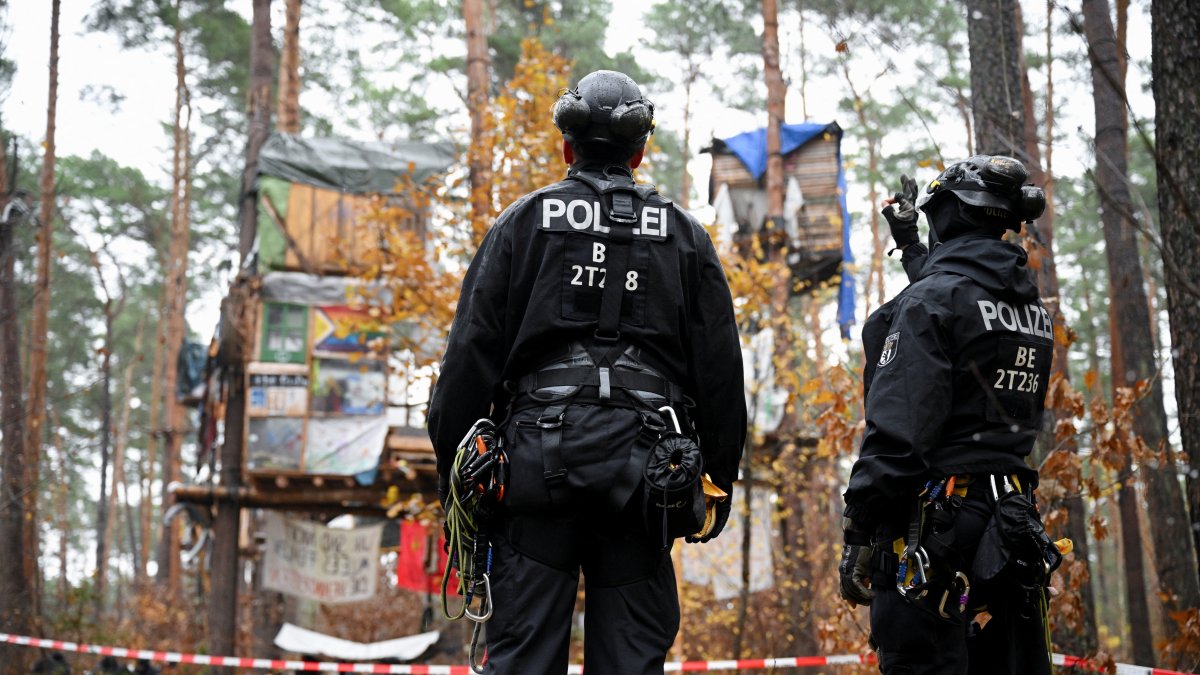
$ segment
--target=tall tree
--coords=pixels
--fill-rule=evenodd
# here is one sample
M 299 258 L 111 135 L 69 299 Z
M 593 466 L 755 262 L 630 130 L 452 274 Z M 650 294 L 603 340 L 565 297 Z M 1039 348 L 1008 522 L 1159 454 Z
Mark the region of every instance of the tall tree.
M 299 97 L 301 86 L 299 74 L 300 58 L 300 23 L 302 7 L 302 0 L 286 0 L 285 23 L 283 34 L 283 44 L 280 55 L 277 129 L 282 132 L 295 134 L 300 132 L 300 114 Z
M 1200 437 L 1200 353 L 1194 347 L 1200 343 L 1200 195 L 1195 186 L 1200 185 L 1200 171 L 1188 160 L 1200 153 L 1200 122 L 1197 118 L 1196 83 L 1200 82 L 1200 44 L 1195 37 L 1200 31 L 1200 6 L 1187 0 L 1154 0 L 1151 5 L 1152 82 L 1155 104 L 1156 165 L 1158 190 L 1159 224 L 1162 241 L 1168 309 L 1170 317 L 1172 351 L 1179 425 L 1183 452 L 1189 461 L 1187 488 L 1195 547 L 1200 552 Z
M 1041 298 L 1050 314 L 1053 326 L 1066 326 L 1062 310 L 1054 240 L 1056 216 L 1053 194 L 1052 156 L 1054 133 L 1053 62 L 1053 5 L 1048 3 L 1045 33 L 1046 54 L 1045 149 L 1043 154 L 1024 49 L 1018 50 L 1024 125 L 1023 149 L 1027 156 L 1030 181 L 1044 188 L 1047 203 L 1045 212 L 1035 225 L 1024 228 L 1025 247 L 1030 251 L 1030 267 L 1035 271 Z M 1072 601 L 1078 600 L 1081 625 L 1068 628 L 1056 626 L 1054 637 L 1057 645 L 1073 654 L 1090 654 L 1097 646 L 1094 599 L 1089 580 L 1088 510 L 1081 492 L 1067 496 L 1063 506 L 1067 513 L 1065 528 L 1067 534 L 1075 543 L 1075 556 L 1062 574 L 1079 575 L 1079 580 L 1068 579 L 1067 586 L 1073 588 Z M 1039 462 L 1045 461 L 1048 449 L 1059 445 L 1056 430 L 1068 414 L 1051 407 L 1045 416 L 1035 456 Z M 1068 341 L 1062 337 L 1067 331 L 1059 331 L 1054 340 L 1051 378 L 1070 381 Z M 1061 441 L 1063 452 L 1070 453 L 1073 476 L 1080 462 L 1077 443 L 1072 436 Z M 1014 8 L 1018 36 L 1026 34 L 1019 2 Z
M 767 198 L 767 218 L 774 221 L 775 227 L 782 227 L 784 191 L 783 160 L 781 150 L 781 127 L 785 121 L 786 86 L 780 66 L 778 6 L 776 0 L 762 0 L 762 12 L 764 24 L 762 49 L 767 95 L 767 113 L 768 119 L 766 137 L 767 166 L 765 176 L 765 183 Z
M 482 0 L 463 0 L 463 13 L 466 29 L 467 69 L 467 103 L 470 116 L 470 140 L 467 151 L 470 187 L 471 221 L 476 229 L 489 227 L 492 216 L 492 145 L 485 136 L 489 133 L 489 127 L 490 53 L 488 47 L 488 22 Z
M 769 262 L 778 264 L 790 277 L 790 269 L 785 265 L 787 241 L 784 228 L 784 182 L 781 146 L 781 127 L 785 119 L 786 86 L 780 67 L 778 3 L 774 0 L 762 0 L 761 8 L 763 20 L 762 49 L 767 96 L 767 113 L 766 142 L 767 162 L 765 178 L 767 209 L 761 235 Z M 742 491 L 743 501 L 740 511 L 742 519 L 741 564 L 741 585 L 733 647 L 733 659 L 739 659 L 746 644 L 748 615 L 750 602 L 753 496 L 754 442 L 748 437 L 743 449 L 741 469 L 745 478 Z M 792 283 L 789 277 L 786 283 L 776 283 L 771 294 L 769 316 L 776 334 L 774 360 L 776 373 L 789 357 L 790 340 L 785 338 L 790 326 L 787 309 Z
M 1135 432 L 1163 461 L 1142 456 L 1137 467 L 1145 489 L 1149 526 L 1164 612 L 1200 606 L 1200 588 L 1185 501 L 1180 488 L 1173 450 L 1170 445 L 1159 370 L 1154 356 L 1150 314 L 1144 282 L 1127 168 L 1126 101 L 1124 82 L 1120 78 L 1120 62 L 1108 0 L 1082 0 L 1082 10 L 1092 74 L 1095 114 L 1095 181 L 1100 200 L 1109 272 L 1113 339 L 1113 386 L 1136 388 L 1140 382 L 1147 382 L 1146 393 L 1137 403 L 1133 420 Z M 1140 663 L 1152 663 L 1153 649 L 1135 642 L 1135 655 Z
M 32 590 L 36 588 L 34 580 L 26 576 L 25 560 L 36 557 L 36 551 L 26 551 L 23 534 L 26 521 L 35 517 L 27 512 L 25 493 L 34 489 L 26 481 L 25 463 L 29 461 L 24 430 L 25 413 L 22 390 L 19 328 L 15 278 L 14 230 L 25 222 L 28 210 L 23 195 L 15 193 L 16 155 L 10 172 L 6 149 L 7 139 L 0 134 L 0 445 L 0 541 L 7 542 L 0 549 L 0 624 L 8 631 L 23 634 L 32 634 Z M 19 646 L 3 645 L 0 649 L 0 661 L 19 664 L 26 658 L 25 650 Z
M 239 206 L 241 258 L 246 261 L 256 236 L 255 228 L 258 195 L 255 187 L 259 154 L 271 130 L 271 84 L 273 61 L 270 21 L 270 0 L 254 0 L 250 49 L 250 75 L 247 119 L 249 128 L 242 187 L 243 191 Z M 208 609 L 209 643 L 215 653 L 232 653 L 236 646 L 238 597 L 239 593 L 238 548 L 241 510 L 237 501 L 224 501 L 218 505 L 213 531 L 215 540 L 212 561 L 213 586 Z M 225 366 L 227 379 L 232 384 L 227 403 L 226 426 L 239 432 L 227 434 L 220 453 L 220 483 L 234 492 L 241 484 L 243 453 L 241 430 L 245 422 L 244 351 L 239 328 L 231 333 L 221 350 L 230 356 Z M 225 308 L 236 323 L 243 320 L 244 309 L 240 304 L 240 296 L 232 295 Z
M 976 151 L 988 154 L 1007 154 L 1021 159 L 1029 169 L 1032 182 L 1046 188 L 1048 199 L 1052 194 L 1052 175 L 1043 167 L 1038 130 L 1022 44 L 1024 29 L 1019 3 L 1012 0 L 993 2 L 971 0 L 967 8 L 971 66 L 971 95 Z M 1064 325 L 1059 302 L 1059 287 L 1054 254 L 1054 207 L 1051 201 L 1041 220 L 1025 231 L 1026 247 L 1031 253 L 1030 265 L 1037 275 L 1040 294 L 1051 313 L 1056 325 Z M 1087 514 L 1081 497 L 1069 497 L 1066 504 L 1068 532 L 1079 544 L 1078 559 L 1087 562 Z M 1094 643 L 1094 605 L 1086 578 L 1079 583 L 1081 612 L 1083 616 L 1082 637 L 1074 646 L 1090 649 Z M 1056 335 L 1052 372 L 1054 377 L 1069 380 L 1067 343 Z M 1054 447 L 1059 412 L 1050 409 L 1042 435 L 1040 447 Z M 1051 140 L 1054 100 L 1047 100 L 1047 138 Z M 1068 438 L 1066 452 L 1075 452 L 1074 440 Z M 1053 56 L 1047 45 L 1047 61 L 1052 64 Z M 1140 546 L 1134 544 L 1132 551 L 1140 557 Z M 1053 145 L 1047 141 L 1047 161 Z M 1131 503 L 1128 513 L 1137 514 Z M 1133 536 L 1140 534 L 1134 526 Z
M 187 83 L 183 49 L 182 0 L 175 0 L 175 56 L 176 90 L 170 207 L 171 228 L 164 274 L 165 311 L 163 317 L 164 329 L 161 335 L 165 368 L 163 382 L 165 422 L 162 484 L 162 502 L 164 510 L 170 502 L 169 487 L 181 478 L 181 447 L 187 411 L 176 400 L 177 369 L 173 365 L 186 337 L 186 310 L 190 238 L 191 112 L 190 94 Z M 177 597 L 181 589 L 179 525 L 164 526 L 158 553 L 158 579 L 172 597 Z
M 1019 64 L 1021 38 L 1016 23 L 1017 0 L 967 0 L 966 5 L 971 77 L 971 101 L 975 139 L 975 151 L 984 154 L 1011 154 L 1028 163 L 1024 150 L 1025 127 L 1021 87 L 1022 75 Z
M 271 92 L 273 61 L 273 54 L 269 14 L 270 0 L 254 0 L 251 34 L 249 95 L 247 99 L 248 123 L 248 139 L 245 152 L 246 164 L 242 172 L 241 191 L 239 202 L 239 251 L 244 262 L 256 238 L 256 226 L 258 193 L 256 187 L 258 155 L 272 128 L 271 111 Z
M 51 254 L 55 201 L 55 144 L 58 83 L 58 63 L 60 0 L 51 0 L 51 31 L 46 135 L 40 183 L 37 276 L 34 292 L 32 325 L 28 415 L 29 421 L 25 451 L 24 479 L 26 490 L 24 496 L 26 521 L 23 525 L 22 544 L 26 554 L 20 575 L 31 585 L 23 592 L 28 595 L 29 611 L 35 622 L 40 612 L 40 585 L 37 504 L 40 452 L 46 413 L 48 335 L 48 321 L 50 302 Z

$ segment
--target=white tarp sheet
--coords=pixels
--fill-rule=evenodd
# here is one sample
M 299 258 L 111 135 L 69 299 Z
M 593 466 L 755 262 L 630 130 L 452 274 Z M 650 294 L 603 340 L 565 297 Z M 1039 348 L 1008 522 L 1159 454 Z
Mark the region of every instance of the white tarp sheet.
M 418 658 L 438 640 L 439 632 L 433 631 L 395 639 L 371 643 L 361 643 L 334 637 L 302 628 L 285 622 L 274 640 L 275 645 L 285 651 L 318 656 L 347 661 L 373 661 L 383 659 L 394 659 L 409 661 Z

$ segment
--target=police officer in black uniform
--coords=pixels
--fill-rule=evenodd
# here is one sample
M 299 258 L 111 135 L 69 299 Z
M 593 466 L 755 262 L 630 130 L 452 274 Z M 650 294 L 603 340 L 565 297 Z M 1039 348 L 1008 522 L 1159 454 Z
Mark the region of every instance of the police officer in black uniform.
M 839 570 L 842 596 L 853 603 L 870 605 L 872 637 L 883 673 L 1015 673 L 1037 675 L 1050 672 L 1045 626 L 1048 577 L 1061 558 L 1041 528 L 1032 494 L 1038 477 L 1026 462 L 1039 431 L 1052 358 L 1053 330 L 1022 248 L 1002 240 L 1002 235 L 1041 215 L 1045 204 L 1043 191 L 1025 183 L 1028 173 L 1018 160 L 1000 156 L 974 156 L 947 168 L 918 195 L 905 188 L 884 209 L 889 221 L 911 219 L 911 230 L 896 237 L 913 283 L 870 316 L 863 328 L 866 429 L 845 495 L 844 548 Z M 929 253 L 916 236 L 916 209 L 925 213 L 937 242 Z
M 698 442 L 705 470 L 717 487 L 729 492 L 736 478 L 746 426 L 741 354 L 728 283 L 710 237 L 691 215 L 632 177 L 653 127 L 653 106 L 628 76 L 610 70 L 588 74 L 554 105 L 554 122 L 563 135 L 563 156 L 570 168 L 566 179 L 525 196 L 507 208 L 488 232 L 467 271 L 428 418 L 445 500 L 451 463 L 460 439 L 478 418 L 489 416 L 501 424 L 511 469 L 499 517 L 487 529 L 495 554 L 490 580 L 494 613 L 486 625 L 488 673 L 520 674 L 561 673 L 567 669 L 571 619 L 581 569 L 586 582 L 585 669 L 593 675 L 659 674 L 679 626 L 679 607 L 668 539 L 645 517 L 646 496 L 641 488 L 647 438 L 679 421 L 683 432 Z M 729 501 L 718 504 L 708 531 L 688 541 L 707 541 L 719 534 L 729 514 Z

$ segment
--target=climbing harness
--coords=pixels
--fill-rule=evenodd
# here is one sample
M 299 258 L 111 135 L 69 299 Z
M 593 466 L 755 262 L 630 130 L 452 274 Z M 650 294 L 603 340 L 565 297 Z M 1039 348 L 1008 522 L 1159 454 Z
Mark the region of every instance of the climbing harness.
M 452 465 L 446 511 L 446 534 L 448 557 L 441 584 L 442 614 L 451 621 L 465 617 L 474 623 L 469 651 L 470 664 L 475 673 L 483 673 L 483 667 L 475 660 L 482 625 L 491 618 L 493 610 L 490 580 L 493 558 L 493 549 L 485 530 L 485 524 L 505 496 L 508 462 L 502 435 L 491 420 L 483 417 L 473 425 L 459 446 Z M 464 597 L 462 606 L 453 613 L 449 607 L 448 591 L 453 570 L 456 577 L 456 592 Z

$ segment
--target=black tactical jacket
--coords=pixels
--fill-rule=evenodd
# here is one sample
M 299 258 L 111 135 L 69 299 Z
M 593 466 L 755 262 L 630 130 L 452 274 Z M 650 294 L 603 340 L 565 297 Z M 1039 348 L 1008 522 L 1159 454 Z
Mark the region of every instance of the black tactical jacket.
M 589 344 L 596 329 L 607 259 L 608 205 L 583 181 L 569 178 L 524 196 L 506 209 L 486 235 L 465 276 L 440 375 L 429 407 L 428 429 L 435 448 L 443 491 L 456 447 L 470 426 L 481 417 L 503 418 L 506 397 L 500 385 L 534 371 L 573 341 Z M 626 273 L 616 281 L 625 287 L 620 326 L 621 341 L 640 348 L 642 361 L 682 388 L 696 404 L 690 415 L 709 474 L 718 485 L 728 489 L 736 478 L 746 427 L 742 360 L 730 292 L 723 268 L 708 234 L 690 214 L 657 194 L 650 186 L 639 185 L 634 207 L 637 217 Z M 605 181 L 604 166 L 573 167 L 596 180 Z M 608 171 L 630 173 L 628 168 L 609 166 Z
M 925 262 L 918 280 L 872 314 L 864 325 L 866 430 L 846 493 L 844 515 L 869 528 L 895 516 L 907 518 L 912 500 L 927 479 L 962 473 L 1030 474 L 1026 461 L 1040 427 L 1053 350 L 1053 331 L 1048 312 L 1042 307 L 1024 249 L 997 239 L 981 236 L 961 236 L 937 246 Z

